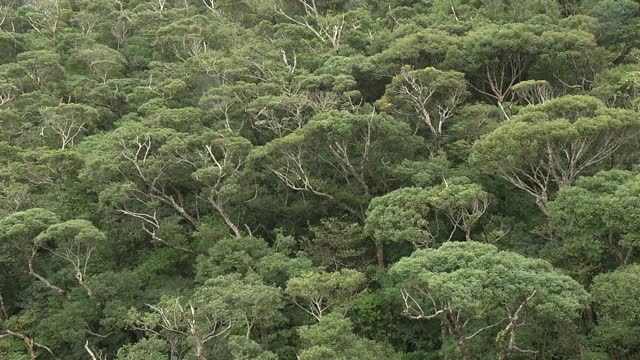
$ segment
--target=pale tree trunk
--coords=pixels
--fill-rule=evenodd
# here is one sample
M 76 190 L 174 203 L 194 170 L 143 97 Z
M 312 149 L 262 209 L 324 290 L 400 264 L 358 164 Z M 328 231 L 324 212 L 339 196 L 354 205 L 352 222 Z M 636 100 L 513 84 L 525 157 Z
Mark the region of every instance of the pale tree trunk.
M 207 360 L 207 359 L 204 353 L 204 345 L 200 340 L 196 340 L 195 343 L 195 354 L 197 359 L 200 360 Z
M 509 320 L 509 324 L 500 332 L 496 338 L 496 342 L 499 342 L 509 334 L 509 339 L 507 347 L 500 343 L 501 351 L 499 356 L 499 360 L 505 360 L 511 358 L 512 353 L 516 351 L 520 353 L 538 355 L 538 351 L 521 349 L 516 345 L 516 330 L 518 326 L 523 325 L 518 323 L 522 311 L 533 297 L 537 294 L 537 290 L 534 290 L 519 306 Z

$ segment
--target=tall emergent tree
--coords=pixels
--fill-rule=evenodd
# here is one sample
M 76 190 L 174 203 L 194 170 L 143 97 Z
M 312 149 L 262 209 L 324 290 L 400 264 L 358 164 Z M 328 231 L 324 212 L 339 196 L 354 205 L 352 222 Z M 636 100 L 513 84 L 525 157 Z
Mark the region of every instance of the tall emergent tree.
M 544 213 L 548 213 L 548 204 L 552 191 L 573 185 L 579 175 L 599 165 L 634 140 L 636 132 L 640 129 L 640 121 L 635 113 L 627 110 L 607 108 L 602 102 L 594 98 L 585 96 L 564 96 L 539 105 L 525 108 L 512 120 L 505 123 L 475 144 L 472 159 L 475 163 L 490 171 L 494 171 L 512 184 L 533 196 L 538 206 Z

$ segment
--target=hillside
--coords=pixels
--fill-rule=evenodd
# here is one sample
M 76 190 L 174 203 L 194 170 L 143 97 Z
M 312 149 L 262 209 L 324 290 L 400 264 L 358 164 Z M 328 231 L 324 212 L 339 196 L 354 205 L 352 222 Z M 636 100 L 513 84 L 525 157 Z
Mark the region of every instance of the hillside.
M 639 359 L 640 351 L 640 172 L 640 2 L 625 0 L 0 0 L 0 360 L 146 360 L 549 359 Z

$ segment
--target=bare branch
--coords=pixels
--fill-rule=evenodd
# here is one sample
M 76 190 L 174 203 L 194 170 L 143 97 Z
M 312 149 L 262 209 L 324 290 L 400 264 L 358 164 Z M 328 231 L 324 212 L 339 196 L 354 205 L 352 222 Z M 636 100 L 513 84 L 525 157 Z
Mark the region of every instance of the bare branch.
M 67 292 L 61 288 L 50 283 L 47 279 L 40 275 L 35 272 L 33 266 L 33 261 L 37 253 L 37 247 L 34 246 L 32 249 L 32 254 L 28 261 L 28 266 L 29 270 L 28 274 L 44 284 L 47 287 L 54 290 L 59 294 L 63 295 Z
M 5 330 L 7 334 L 0 334 L 0 338 L 8 336 L 18 337 L 24 341 L 31 360 L 36 360 L 37 356 L 35 348 L 39 348 L 46 351 L 55 359 L 56 357 L 52 350 L 47 346 L 37 342 L 33 339 L 22 333 L 9 330 Z
M 93 360 L 106 360 L 108 359 L 107 354 L 103 354 L 102 351 L 97 352 L 89 346 L 89 342 L 88 339 L 85 343 L 84 348 L 87 352 L 91 358 Z

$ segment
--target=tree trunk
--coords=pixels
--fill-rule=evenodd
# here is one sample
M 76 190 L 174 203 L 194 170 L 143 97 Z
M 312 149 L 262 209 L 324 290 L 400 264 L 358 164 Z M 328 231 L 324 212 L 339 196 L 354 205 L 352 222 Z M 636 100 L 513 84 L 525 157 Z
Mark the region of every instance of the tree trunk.
M 3 320 L 8 319 L 8 314 L 4 303 L 4 299 L 1 292 L 0 293 L 0 320 Z
M 204 353 L 204 344 L 198 339 L 196 339 L 195 344 L 195 354 L 197 359 L 200 360 L 207 360 Z
M 383 243 L 379 242 L 377 242 L 375 243 L 376 247 L 376 253 L 377 263 L 379 267 L 384 267 L 384 248 Z

